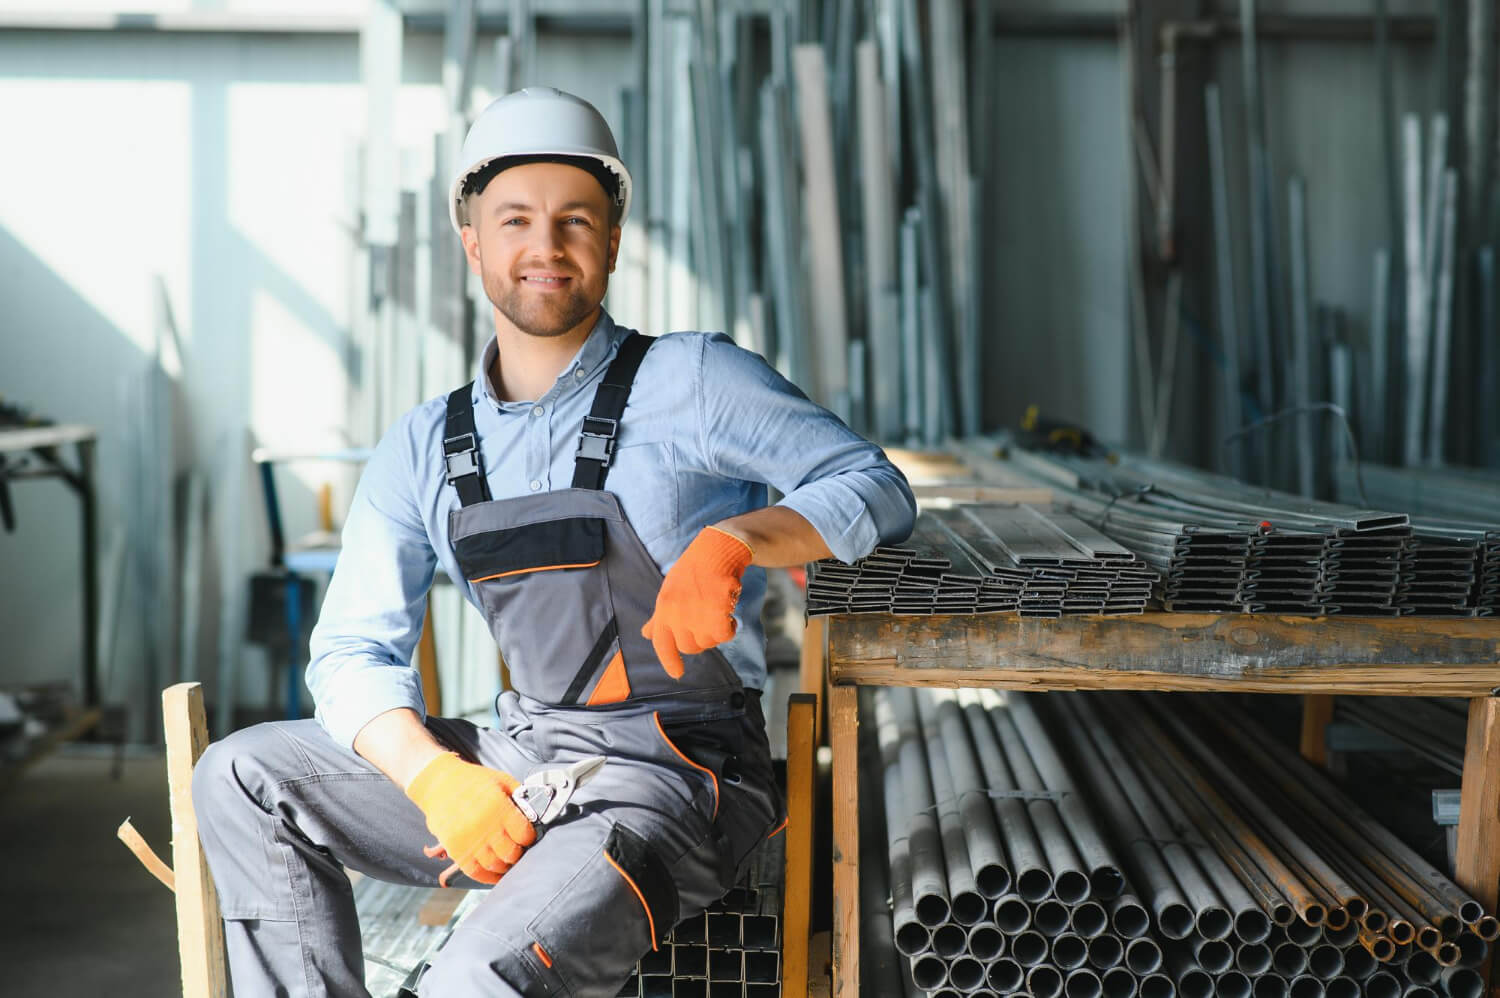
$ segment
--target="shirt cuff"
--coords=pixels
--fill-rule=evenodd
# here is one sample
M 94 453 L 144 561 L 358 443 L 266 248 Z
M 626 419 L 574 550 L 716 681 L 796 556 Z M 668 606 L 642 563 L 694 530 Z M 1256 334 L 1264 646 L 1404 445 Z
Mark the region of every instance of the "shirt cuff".
M 868 555 L 879 541 L 879 530 L 863 496 L 846 484 L 835 479 L 822 479 L 800 487 L 783 498 L 777 505 L 790 509 L 802 516 L 816 529 L 835 558 L 847 564 Z
M 389 665 L 356 665 L 350 662 L 319 692 L 316 717 L 336 742 L 352 751 L 354 740 L 365 725 L 381 714 L 394 709 L 406 708 L 414 710 L 425 723 L 426 713 L 419 673 L 412 667 Z

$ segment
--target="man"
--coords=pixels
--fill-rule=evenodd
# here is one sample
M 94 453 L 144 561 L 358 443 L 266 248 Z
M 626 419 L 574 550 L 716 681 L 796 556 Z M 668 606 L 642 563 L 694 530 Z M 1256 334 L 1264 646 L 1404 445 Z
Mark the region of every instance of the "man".
M 613 995 L 641 956 L 733 885 L 754 848 L 783 823 L 762 721 L 764 569 L 835 556 L 848 562 L 909 533 L 915 513 L 911 490 L 881 452 L 807 400 L 761 360 L 719 335 L 675 334 L 654 341 L 617 326 L 601 306 L 630 203 L 631 181 L 602 116 L 580 98 L 534 87 L 491 103 L 468 133 L 451 203 L 453 223 L 492 304 L 496 339 L 486 347 L 475 383 L 409 411 L 384 437 L 362 477 L 344 530 L 342 554 L 313 637 L 309 675 L 318 720 L 257 725 L 209 747 L 193 778 L 200 830 L 223 910 L 232 984 L 239 996 L 365 995 L 358 927 L 346 868 L 405 884 L 497 885 L 442 949 L 420 987 L 424 996 Z M 488 619 L 515 687 L 498 698 L 495 728 L 427 715 L 412 660 L 424 598 L 439 564 Z M 608 760 L 559 819 L 538 832 L 509 796 L 527 773 L 597 755 Z M 786 497 L 766 508 L 767 483 Z

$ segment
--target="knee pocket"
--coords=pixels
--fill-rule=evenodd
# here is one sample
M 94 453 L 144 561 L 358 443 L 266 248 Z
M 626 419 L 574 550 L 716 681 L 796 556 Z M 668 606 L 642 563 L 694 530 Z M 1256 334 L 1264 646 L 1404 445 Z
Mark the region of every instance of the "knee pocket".
M 482 932 L 474 931 L 466 932 L 461 925 L 437 954 L 418 982 L 417 993 L 424 998 L 450 998 L 454 996 L 487 994 L 493 992 L 497 981 L 502 982 L 513 992 L 526 998 L 543 998 L 571 993 L 554 968 L 548 966 L 537 956 Z
M 548 974 L 556 973 L 570 992 L 592 993 L 608 983 L 622 981 L 644 953 L 659 946 L 679 920 L 679 893 L 669 865 L 644 837 L 619 824 L 614 824 L 603 842 L 558 894 L 528 923 L 523 958 L 535 966 L 549 960 Z

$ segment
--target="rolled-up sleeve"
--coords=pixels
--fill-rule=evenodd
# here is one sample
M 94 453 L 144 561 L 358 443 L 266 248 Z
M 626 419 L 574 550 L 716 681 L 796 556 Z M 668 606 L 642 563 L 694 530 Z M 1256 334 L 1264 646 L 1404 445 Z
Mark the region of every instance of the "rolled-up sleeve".
M 337 742 L 349 748 L 364 725 L 379 714 L 398 708 L 409 708 L 426 717 L 419 674 L 411 667 L 412 653 L 420 634 L 426 595 L 433 579 L 436 558 L 416 502 L 407 416 L 393 427 L 375 450 L 359 481 L 342 534 L 342 550 L 311 639 L 307 681 L 316 701 L 316 717 Z
M 917 511 L 909 484 L 880 448 L 856 434 L 830 412 L 812 402 L 756 354 L 736 346 L 728 337 L 715 333 L 701 338 L 698 403 L 700 407 L 700 446 L 711 469 L 723 475 L 770 484 L 785 495 L 779 504 L 802 515 L 813 525 L 836 558 L 847 563 L 869 554 L 877 544 L 900 542 L 909 536 Z

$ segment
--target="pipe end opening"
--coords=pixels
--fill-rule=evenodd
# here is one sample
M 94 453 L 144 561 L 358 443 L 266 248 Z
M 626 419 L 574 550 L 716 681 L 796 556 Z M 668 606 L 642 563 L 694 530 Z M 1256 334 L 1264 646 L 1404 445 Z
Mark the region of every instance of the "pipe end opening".
M 1113 913 L 1112 924 L 1115 931 L 1123 937 L 1133 939 L 1146 935 L 1150 926 L 1149 914 L 1143 906 L 1134 902 L 1117 905 Z
M 1237 938 L 1246 944 L 1261 944 L 1271 935 L 1272 921 L 1264 912 L 1253 909 L 1247 909 L 1234 917 L 1234 932 Z
M 1163 908 L 1158 917 L 1159 925 L 1163 934 L 1173 940 L 1183 940 L 1192 934 L 1194 927 L 1193 917 L 1191 912 L 1185 904 L 1171 903 Z
M 1000 864 L 987 864 L 980 867 L 975 876 L 977 889 L 988 899 L 993 901 L 1003 896 L 1011 890 L 1012 878 L 1009 870 Z
M 1091 886 L 1088 876 L 1078 870 L 1066 870 L 1057 875 L 1053 884 L 1053 890 L 1058 900 L 1067 905 L 1075 905 L 1081 903 L 1089 898 Z
M 1090 971 L 1078 970 L 1068 976 L 1066 984 L 1066 998 L 1101 998 L 1102 992 L 1102 983 L 1098 975 Z

